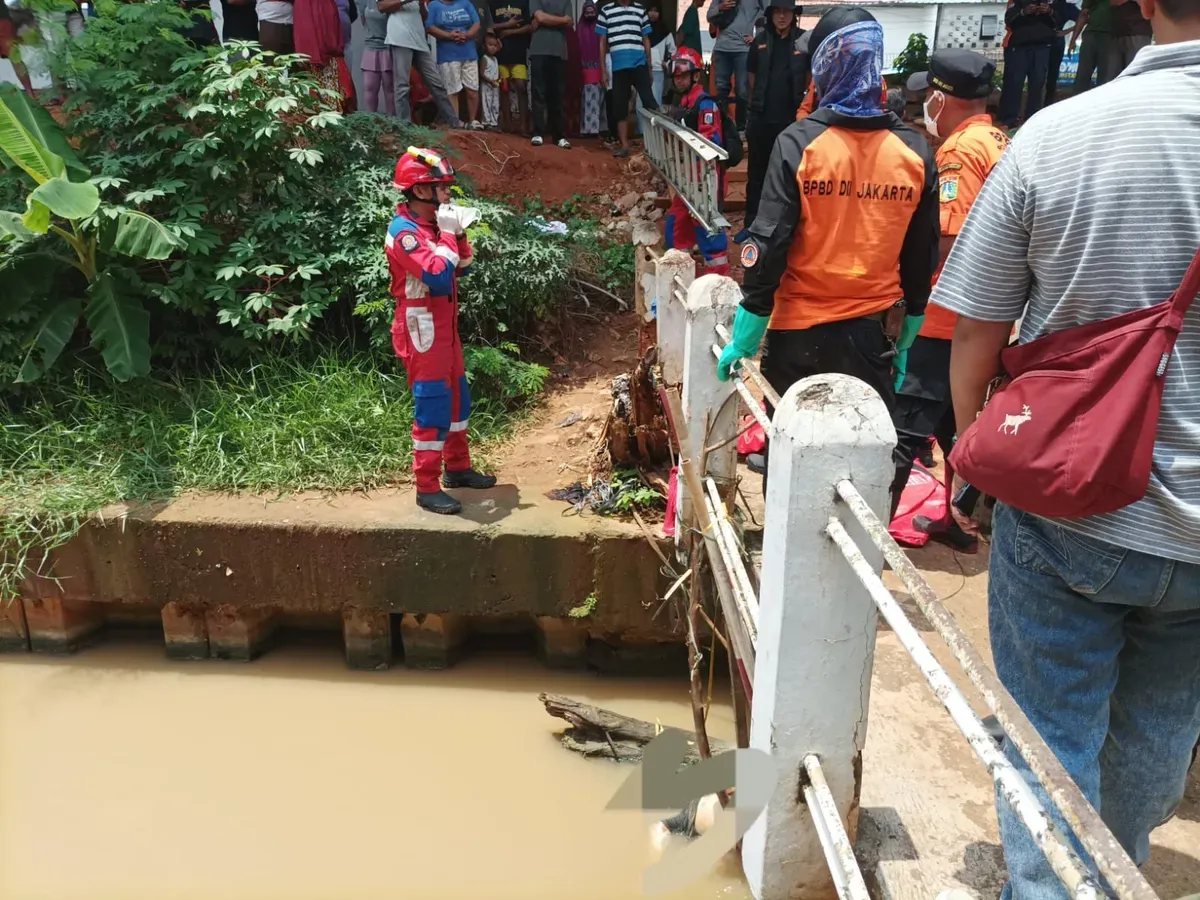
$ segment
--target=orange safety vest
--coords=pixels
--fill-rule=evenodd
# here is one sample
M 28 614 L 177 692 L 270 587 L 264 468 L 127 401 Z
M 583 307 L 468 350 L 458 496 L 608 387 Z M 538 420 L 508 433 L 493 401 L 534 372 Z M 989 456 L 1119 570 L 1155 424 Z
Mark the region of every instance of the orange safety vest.
M 1009 144 L 1008 136 L 994 125 L 990 115 L 983 114 L 967 119 L 951 132 L 938 149 L 935 158 L 938 170 L 940 227 L 941 237 L 957 237 L 976 198 L 986 179 Z M 919 332 L 921 336 L 946 340 L 952 339 L 958 315 L 931 302 L 926 306 L 925 319 Z M 940 268 L 932 280 L 935 285 L 940 273 Z

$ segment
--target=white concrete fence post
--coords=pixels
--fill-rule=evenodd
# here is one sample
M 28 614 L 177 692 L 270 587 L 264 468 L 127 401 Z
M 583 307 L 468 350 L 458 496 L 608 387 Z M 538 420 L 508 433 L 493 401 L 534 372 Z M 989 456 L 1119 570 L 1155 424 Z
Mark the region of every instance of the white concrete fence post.
M 684 349 L 681 405 L 691 446 L 697 465 L 705 447 L 713 447 L 724 442 L 724 446 L 709 453 L 701 477 L 712 476 L 718 485 L 730 484 L 736 475 L 737 457 L 736 441 L 729 440 L 737 433 L 738 405 L 733 397 L 735 390 L 732 381 L 722 382 L 717 377 L 717 361 L 711 349 L 717 342 L 716 325 L 730 329 L 742 296 L 740 286 L 728 276 L 704 275 L 692 282 L 686 295 Z M 680 479 L 680 511 L 684 522 L 692 522 L 691 499 Z
M 669 385 L 679 385 L 683 380 L 686 314 L 685 305 L 679 302 L 675 295 L 677 276 L 683 284 L 682 292 L 686 294 L 695 279 L 695 263 L 691 255 L 681 250 L 672 249 L 666 251 L 658 258 L 652 290 L 647 289 L 647 296 L 654 299 L 656 308 L 659 357 L 664 379 Z
M 873 567 L 882 570 L 882 555 L 838 501 L 835 484 L 850 478 L 874 511 L 886 518 L 896 433 L 882 399 L 862 381 L 843 375 L 820 375 L 801 380 L 785 393 L 773 417 L 765 518 L 750 745 L 772 754 L 781 778 L 765 812 L 743 838 L 743 867 L 756 900 L 835 897 L 835 889 L 814 823 L 803 799 L 804 756 L 811 753 L 819 758 L 839 812 L 852 839 L 856 830 L 862 751 L 865 743 L 876 624 L 876 605 L 824 530 L 831 515 L 840 517 Z

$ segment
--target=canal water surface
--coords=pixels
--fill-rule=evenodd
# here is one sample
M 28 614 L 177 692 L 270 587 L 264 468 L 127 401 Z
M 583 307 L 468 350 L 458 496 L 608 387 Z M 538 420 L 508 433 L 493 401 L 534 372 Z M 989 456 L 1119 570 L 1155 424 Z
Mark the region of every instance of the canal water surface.
M 345 669 L 335 644 L 287 644 L 252 663 L 167 663 L 160 640 L 119 636 L 73 656 L 0 655 L 0 897 L 4 900 L 469 900 L 622 900 L 642 897 L 639 878 L 648 856 L 647 830 L 639 813 L 603 810 L 630 767 L 584 759 L 562 748 L 554 734 L 563 723 L 546 715 L 536 696 L 541 691 L 564 693 L 646 720 L 688 728 L 687 680 L 633 680 L 551 672 L 524 655 L 492 652 L 444 672 L 352 672 Z M 745 900 L 750 896 L 735 858 L 728 855 L 718 869 L 672 897 L 678 900 Z M 714 735 L 732 737 L 729 708 L 718 705 L 709 717 Z

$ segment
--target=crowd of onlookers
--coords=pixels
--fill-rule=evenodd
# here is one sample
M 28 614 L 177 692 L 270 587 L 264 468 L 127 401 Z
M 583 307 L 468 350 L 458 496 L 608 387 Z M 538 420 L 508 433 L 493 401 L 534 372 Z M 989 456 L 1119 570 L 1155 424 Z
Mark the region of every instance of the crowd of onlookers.
M 201 16 L 188 36 L 196 44 L 235 40 L 258 41 L 268 52 L 308 54 L 318 71 L 328 73 L 328 86 L 342 88 L 347 107 L 394 115 L 405 121 L 442 122 L 453 127 L 502 130 L 529 136 L 536 146 L 548 142 L 569 149 L 568 136 L 602 136 L 621 155 L 628 154 L 628 135 L 620 136 L 619 124 L 627 121 L 636 105 L 656 108 L 664 99 L 665 66 L 678 46 L 689 46 L 700 52 L 699 0 L 686 10 L 678 30 L 663 17 L 656 1 L 644 5 L 626 0 L 585 0 L 577 15 L 575 0 L 221 0 L 221 34 Z M 365 37 L 360 63 L 361 91 L 356 94 L 347 68 L 352 23 L 361 16 Z M 206 9 L 207 0 L 182 0 L 186 8 Z
M 737 128 L 745 130 L 751 95 L 748 67 L 755 30 L 765 24 L 766 0 L 714 0 L 702 22 L 703 0 L 692 0 L 676 24 L 662 13 L 658 0 L 587 0 L 579 7 L 574 0 L 219 0 L 220 16 L 209 17 L 210 0 L 178 0 L 195 15 L 183 35 L 197 47 L 232 41 L 255 41 L 274 54 L 304 53 L 324 86 L 341 92 L 345 108 L 392 114 L 403 121 L 440 122 L 456 127 L 502 130 L 529 136 L 535 146 L 550 143 L 569 149 L 569 136 L 601 136 L 620 157 L 629 154 L 631 130 L 640 128 L 632 114 L 639 107 L 655 109 L 674 98 L 667 67 L 677 49 L 687 47 L 702 55 L 702 29 L 715 39 L 711 60 L 715 96 L 723 103 L 736 98 Z M 17 35 L 8 6 L 0 2 L 0 51 L 7 57 Z M 350 72 L 351 25 L 361 18 L 364 40 L 357 73 Z M 28 89 L 24 68 L 16 69 Z
M 1082 8 L 1066 0 L 1011 0 L 1005 15 L 1004 70 L 999 121 L 1010 128 L 1056 99 L 1061 68 L 1065 56 L 1080 52 L 1073 90 L 1078 93 L 1091 87 L 1094 74 L 1097 85 L 1109 82 L 1128 66 L 1138 51 L 1152 42 L 1150 22 L 1143 16 L 1136 0 L 1083 0 Z M 1023 117 L 1021 113 L 1022 91 L 1029 92 Z
M 198 45 L 234 40 L 255 41 L 274 53 L 306 53 L 324 85 L 342 92 L 346 106 L 427 123 L 439 120 L 454 127 L 501 130 L 530 136 L 535 145 L 550 143 L 569 149 L 569 137 L 602 136 L 618 155 L 628 155 L 631 112 L 644 106 L 654 109 L 672 100 L 667 67 L 677 48 L 688 47 L 702 54 L 702 28 L 712 36 L 710 90 L 723 107 L 731 102 L 737 129 L 747 141 L 751 169 L 762 169 L 775 137 L 793 117 L 795 95 L 807 92 L 807 75 L 784 63 L 777 50 L 789 33 L 772 26 L 772 10 L 791 5 L 769 0 L 713 0 L 702 23 L 703 0 L 692 0 L 674 28 L 655 0 L 554 0 L 220 0 L 219 32 L 207 16 L 197 16 L 187 36 Z M 1151 39 L 1149 25 L 1134 0 L 1011 0 L 1005 17 L 1003 84 L 996 121 L 1011 128 L 1057 98 L 1062 60 L 1079 49 L 1075 93 L 1111 81 Z M 20 81 L 29 89 L 27 73 L 11 51 L 23 11 L 0 2 L 0 55 L 12 58 Z M 348 64 L 352 23 L 361 17 L 365 37 L 357 88 Z M 747 211 L 752 219 L 759 185 L 753 177 Z M 195 12 L 209 8 L 209 0 L 180 0 Z M 800 36 L 798 4 L 788 27 Z M 899 111 L 903 98 L 898 91 L 890 102 Z

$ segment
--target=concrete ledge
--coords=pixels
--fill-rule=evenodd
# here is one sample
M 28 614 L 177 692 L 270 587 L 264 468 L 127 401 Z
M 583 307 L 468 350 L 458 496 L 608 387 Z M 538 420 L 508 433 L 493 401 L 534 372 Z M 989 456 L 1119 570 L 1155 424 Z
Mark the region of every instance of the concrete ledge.
M 24 651 L 29 649 L 29 638 L 23 603 L 15 599 L 9 602 L 0 602 L 0 652 Z
M 53 553 L 43 569 L 49 577 L 31 577 L 22 587 L 22 601 L 0 613 L 0 649 L 69 652 L 108 621 L 161 621 L 168 657 L 250 659 L 262 652 L 281 618 L 309 617 L 341 623 L 348 666 L 385 669 L 402 649 L 408 666 L 451 665 L 476 619 L 518 618 L 535 630 L 543 657 L 551 665 L 580 666 L 597 657 L 610 663 L 609 647 L 633 647 L 635 657 L 682 640 L 679 628 L 651 616 L 667 586 L 653 551 L 636 525 L 592 517 L 563 517 L 562 504 L 520 494 L 510 486 L 464 494 L 467 505 L 463 517 L 438 517 L 418 510 L 409 491 L 383 491 L 370 495 L 302 495 L 290 498 L 187 496 L 167 504 L 107 508 L 71 542 Z M 585 604 L 591 610 L 585 618 L 568 617 Z
M 543 616 L 537 618 L 538 654 L 548 668 L 567 669 L 585 668 L 587 664 L 588 633 L 586 628 L 573 619 L 561 619 Z
M 209 651 L 212 658 L 249 661 L 261 653 L 272 636 L 278 623 L 278 610 L 274 608 L 243 606 L 227 603 L 206 609 L 205 618 L 208 634 Z
M 74 651 L 104 625 L 104 617 L 95 604 L 84 601 L 47 597 L 43 599 L 23 600 L 24 612 L 28 631 L 30 648 L 35 651 L 55 653 L 68 653 Z
M 347 665 L 353 669 L 381 670 L 389 668 L 392 663 L 391 617 L 387 612 L 348 606 L 343 609 L 343 634 Z
M 205 659 L 209 657 L 210 650 L 207 617 L 203 608 L 194 604 L 183 604 L 173 601 L 163 607 L 161 615 L 167 657 L 173 659 L 188 660 Z

